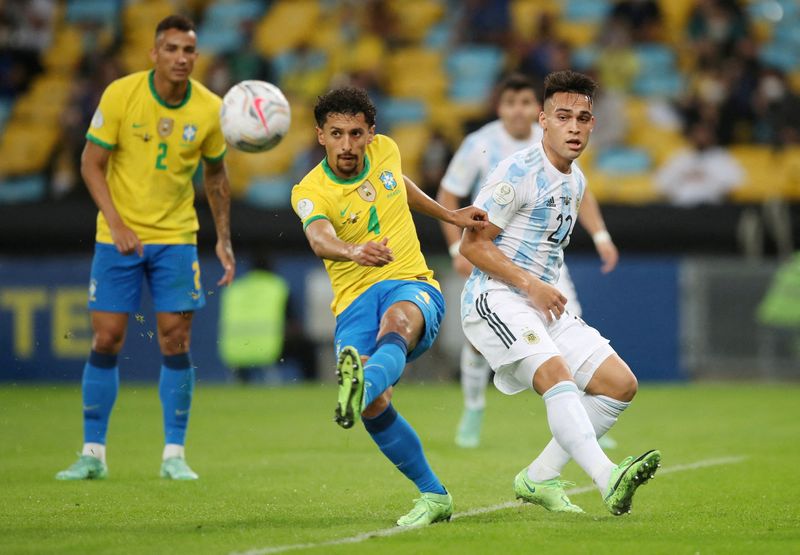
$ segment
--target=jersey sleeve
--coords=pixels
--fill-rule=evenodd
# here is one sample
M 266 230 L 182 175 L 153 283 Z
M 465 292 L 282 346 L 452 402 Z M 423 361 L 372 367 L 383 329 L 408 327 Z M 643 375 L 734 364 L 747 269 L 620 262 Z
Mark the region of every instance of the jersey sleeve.
M 490 222 L 503 230 L 516 212 L 520 209 L 524 202 L 524 187 L 520 187 L 522 181 L 520 170 L 512 159 L 507 159 L 488 175 L 485 183 L 474 201 L 475 206 L 486 211 Z
M 479 164 L 479 158 L 475 153 L 475 146 L 476 142 L 473 136 L 469 136 L 462 144 L 456 152 L 448 165 L 446 172 L 441 182 L 441 187 L 446 191 L 460 198 L 469 197 L 480 171 Z
M 305 182 L 301 182 L 292 189 L 291 201 L 293 209 L 300 219 L 304 230 L 314 221 L 321 219 L 326 219 L 333 222 L 329 203 L 324 197 Z
M 126 109 L 126 99 L 120 83 L 117 81 L 110 84 L 104 92 L 92 118 L 86 137 L 90 141 L 109 150 L 113 150 L 117 144 L 121 121 Z
M 224 136 L 221 129 L 219 114 L 221 103 L 216 103 L 214 113 L 212 120 L 212 127 L 204 140 L 201 149 L 201 153 L 205 161 L 215 162 L 220 160 L 225 156 L 227 148 Z

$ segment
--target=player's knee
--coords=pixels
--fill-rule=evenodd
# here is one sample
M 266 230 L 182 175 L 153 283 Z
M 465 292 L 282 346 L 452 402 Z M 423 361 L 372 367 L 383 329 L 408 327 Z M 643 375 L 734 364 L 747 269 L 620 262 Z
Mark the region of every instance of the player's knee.
M 108 354 L 115 354 L 120 351 L 125 338 L 125 332 L 124 328 L 112 327 L 100 329 L 96 329 L 93 336 L 92 349 L 98 352 Z
M 393 388 L 390 387 L 370 403 L 362 413 L 363 417 L 368 419 L 377 417 L 384 412 L 391 402 Z
M 621 401 L 628 402 L 632 401 L 638 391 L 638 381 L 633 373 L 628 369 L 618 380 L 616 385 L 618 392 L 617 399 Z
M 572 376 L 567 365 L 563 358 L 556 356 L 547 360 L 535 369 L 533 376 L 533 387 L 535 391 L 541 395 L 553 386 L 562 381 L 572 381 Z

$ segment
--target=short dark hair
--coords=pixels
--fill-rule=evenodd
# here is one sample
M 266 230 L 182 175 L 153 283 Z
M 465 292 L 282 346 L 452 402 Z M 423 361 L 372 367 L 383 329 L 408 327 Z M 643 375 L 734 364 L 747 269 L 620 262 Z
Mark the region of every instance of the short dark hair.
M 497 86 L 497 94 L 499 95 L 508 90 L 517 92 L 521 90 L 529 89 L 535 92 L 535 87 L 533 81 L 525 74 L 517 72 L 514 72 L 501 79 Z
M 331 90 L 319 97 L 314 108 L 314 114 L 317 126 L 322 129 L 329 114 L 341 114 L 353 116 L 363 112 L 366 123 L 371 127 L 375 125 L 376 107 L 364 89 L 356 87 L 347 86 Z
M 185 32 L 196 31 L 195 25 L 192 20 L 185 16 L 177 14 L 173 14 L 168 16 L 160 21 L 157 26 L 155 32 L 156 37 L 163 32 L 170 29 L 174 29 Z
M 562 92 L 581 94 L 586 96 L 592 101 L 598 85 L 594 80 L 587 75 L 569 70 L 564 70 L 551 73 L 546 76 L 544 83 L 545 89 L 544 88 L 543 102 L 557 93 Z

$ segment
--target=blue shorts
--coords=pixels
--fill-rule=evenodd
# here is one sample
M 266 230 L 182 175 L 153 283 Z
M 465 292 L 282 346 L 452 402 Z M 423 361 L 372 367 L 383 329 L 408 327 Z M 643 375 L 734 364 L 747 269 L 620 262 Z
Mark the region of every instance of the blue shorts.
M 440 291 L 428 283 L 404 280 L 387 280 L 373 285 L 353 301 L 342 313 L 337 316 L 334 341 L 337 355 L 341 347 L 354 346 L 361 355 L 369 356 L 374 352 L 381 319 L 390 306 L 398 302 L 405 301 L 413 302 L 422 312 L 425 323 L 423 332 L 416 346 L 406 357 L 409 362 L 417 358 L 430 348 L 438 334 L 439 328 L 445 312 L 444 299 Z
M 113 244 L 96 243 L 91 271 L 88 308 L 93 311 L 122 312 L 128 313 L 137 311 L 140 306 L 143 279 L 146 278 L 156 312 L 180 312 L 193 311 L 206 305 L 200 277 L 200 271 L 196 245 L 190 244 L 167 245 L 157 244 L 144 244 L 142 258 L 138 254 L 122 255 Z

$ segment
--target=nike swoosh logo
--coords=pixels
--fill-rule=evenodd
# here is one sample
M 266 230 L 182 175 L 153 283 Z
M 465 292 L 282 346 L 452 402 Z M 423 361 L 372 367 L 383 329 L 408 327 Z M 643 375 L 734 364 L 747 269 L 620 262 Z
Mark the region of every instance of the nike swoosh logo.
M 350 205 L 351 204 L 348 204 L 345 209 L 341 210 L 340 213 L 340 217 L 344 217 L 349 209 Z
M 140 128 L 145 126 L 147 124 L 141 123 L 133 123 L 133 128 L 135 129 Z
M 265 102 L 265 98 L 258 97 L 254 99 L 254 103 L 256 111 L 265 129 L 269 129 L 261 106 Z
M 85 405 L 83 408 L 84 411 L 92 411 L 97 409 L 100 408 L 100 405 L 98 404 L 94 405 Z
M 189 410 L 184 410 L 176 409 L 175 411 L 175 415 L 178 416 L 183 416 L 189 414 Z

